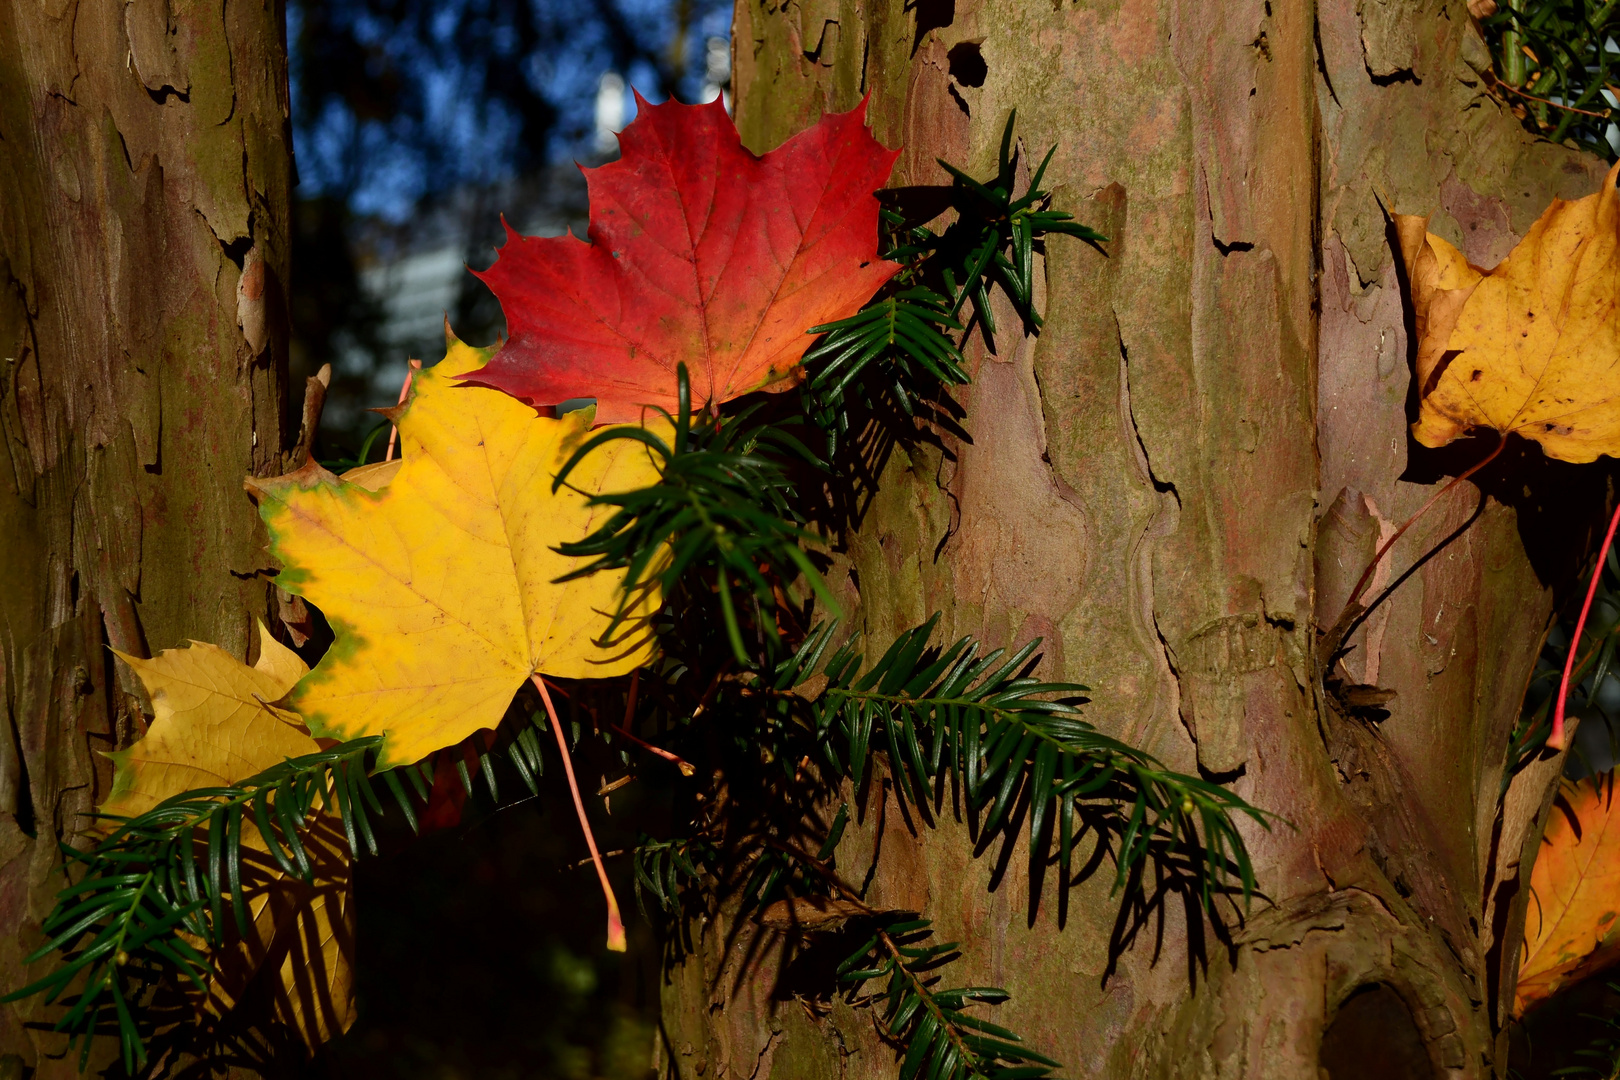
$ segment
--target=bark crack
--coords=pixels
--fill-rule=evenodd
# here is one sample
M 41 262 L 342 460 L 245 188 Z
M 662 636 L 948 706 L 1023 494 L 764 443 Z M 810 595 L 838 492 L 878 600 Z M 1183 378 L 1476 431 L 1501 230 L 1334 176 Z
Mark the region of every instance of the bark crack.
M 1172 495 L 1179 510 L 1181 503 L 1179 493 L 1173 483 L 1159 479 L 1153 471 L 1134 411 L 1131 399 L 1128 351 L 1119 328 L 1116 313 L 1115 320 L 1120 353 L 1120 386 L 1122 414 L 1128 421 L 1134 442 L 1135 455 L 1143 473 L 1155 491 Z
M 222 127 L 233 120 L 238 106 L 239 94 L 235 78 L 235 55 L 234 50 L 227 48 L 224 53 L 227 80 L 231 93 L 231 101 L 229 110 L 225 118 L 216 125 Z M 227 0 L 220 0 L 220 24 L 222 33 L 229 34 L 229 16 Z M 244 147 L 244 161 L 247 155 Z
M 765 1046 L 760 1049 L 753 1071 L 749 1074 L 749 1080 L 754 1080 L 768 1064 L 773 1063 L 775 1047 L 782 1035 L 781 1029 L 771 1029 L 768 1033 Z
M 1319 14 L 1313 14 L 1312 21 L 1312 30 L 1316 56 L 1316 65 L 1330 96 L 1334 103 L 1342 108 L 1342 104 L 1338 98 L 1326 65 L 1325 54 L 1321 33 L 1321 24 Z
M 1035 413 L 1040 449 L 1039 457 L 1045 468 L 1053 491 L 1060 499 L 1082 513 L 1087 510 L 1079 492 L 1064 479 L 1051 456 L 1045 421 L 1046 411 L 1046 396 L 1038 368 L 1031 364 L 1031 377 L 1036 394 Z
M 1163 662 L 1170 699 L 1169 708 L 1196 746 L 1196 737 L 1183 716 L 1179 701 L 1181 675 L 1171 646 L 1158 622 L 1154 593 L 1153 541 L 1171 533 L 1181 510 L 1181 500 L 1175 485 L 1158 477 L 1154 472 L 1134 410 L 1130 381 L 1129 355 L 1118 316 L 1116 310 L 1113 314 L 1119 354 L 1119 414 L 1122 427 L 1128 429 L 1127 436 L 1139 476 L 1149 484 L 1158 497 L 1158 502 L 1132 546 L 1133 577 L 1139 591 L 1140 624 L 1152 633 L 1152 640 Z

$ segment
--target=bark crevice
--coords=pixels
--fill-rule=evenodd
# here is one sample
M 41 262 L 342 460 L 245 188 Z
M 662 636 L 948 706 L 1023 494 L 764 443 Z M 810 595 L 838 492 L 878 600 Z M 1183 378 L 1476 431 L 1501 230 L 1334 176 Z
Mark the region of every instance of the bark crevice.
M 1416 454 L 1407 438 L 1410 322 L 1386 231 L 1388 213 L 1423 213 L 1452 242 L 1512 240 L 1553 197 L 1579 197 L 1598 183 L 1596 163 L 1529 138 L 1471 74 L 1482 48 L 1460 0 L 1321 0 L 1307 5 L 1160 0 L 1098 5 L 1011 5 L 975 0 L 917 7 L 906 0 L 809 0 L 791 9 L 739 0 L 736 82 L 738 122 L 750 147 L 772 146 L 825 111 L 852 107 L 866 88 L 878 138 L 905 149 L 894 184 L 939 185 L 936 155 L 979 175 L 990 171 L 1011 108 L 1024 146 L 1058 146 L 1049 174 L 1059 206 L 1111 237 L 1104 253 L 1056 238 L 1045 250 L 1046 323 L 1032 354 L 984 361 L 961 398 L 977 438 L 948 467 L 928 454 L 891 462 L 847 549 L 856 620 L 879 642 L 941 609 L 946 626 L 1007 642 L 1039 634 L 1052 643 L 1044 673 L 1092 686 L 1091 720 L 1188 774 L 1200 768 L 1282 818 L 1271 831 L 1247 828 L 1263 894 L 1224 949 L 1202 958 L 1210 928 L 1166 907 L 1134 924 L 1097 875 L 1060 888 L 1061 927 L 1033 881 L 1008 873 L 987 893 L 957 825 L 886 839 L 870 888 L 929 900 L 940 933 L 975 944 L 963 977 L 1007 986 L 1014 998 L 994 1015 L 1082 1077 L 1319 1080 L 1318 1048 L 1336 1010 L 1359 986 L 1389 985 L 1407 1006 L 1437 1075 L 1482 1080 L 1497 1068 L 1496 1034 L 1526 893 L 1521 886 L 1552 774 L 1523 777 L 1501 802 L 1502 751 L 1551 606 L 1528 498 L 1493 481 L 1484 500 L 1448 500 L 1402 544 L 1398 559 L 1445 547 L 1444 554 L 1390 570 L 1375 617 L 1356 630 L 1338 689 L 1314 677 L 1315 618 L 1365 566 L 1375 543 L 1444 482 L 1442 462 Z M 751 982 L 737 985 L 736 1008 L 698 1018 L 680 991 L 666 998 L 676 1042 L 722 1044 L 745 1073 L 770 1035 L 745 1015 Z M 851 1079 L 886 1075 L 893 1057 L 852 1015 L 833 1011 Z M 805 62 L 794 33 L 832 18 L 861 75 Z M 971 41 L 987 68 L 982 86 L 952 76 L 953 49 Z M 779 1078 L 805 1046 L 790 1028 L 772 1067 Z M 723 961 L 713 952 L 672 973 L 677 984 Z M 1363 711 L 1345 695 L 1369 687 L 1395 693 Z

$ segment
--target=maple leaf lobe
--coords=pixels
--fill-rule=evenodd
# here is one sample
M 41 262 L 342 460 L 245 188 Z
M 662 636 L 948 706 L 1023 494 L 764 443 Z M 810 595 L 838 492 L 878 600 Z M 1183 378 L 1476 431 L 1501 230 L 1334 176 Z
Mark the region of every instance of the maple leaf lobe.
M 511 230 L 495 264 L 479 275 L 502 304 L 511 338 L 489 364 L 463 381 L 500 390 L 540 409 L 581 395 L 598 398 L 597 424 L 636 421 L 646 406 L 676 409 L 676 365 L 686 363 L 696 401 L 718 404 L 754 390 L 786 388 L 811 340 L 804 329 L 852 315 L 900 266 L 877 257 L 878 190 L 886 182 L 898 153 L 881 147 L 864 124 L 865 105 L 827 117 L 761 157 L 745 149 L 722 103 L 650 105 L 638 96 L 638 118 L 620 134 L 621 159 L 585 172 L 592 206 L 587 242 L 576 237 L 526 238 Z
M 1468 264 L 1452 245 L 1426 232 L 1426 219 L 1397 217 L 1396 224 L 1407 268 L 1418 339 L 1417 372 L 1420 390 L 1420 414 L 1411 431 L 1419 443 L 1441 447 L 1473 428 L 1487 428 L 1537 441 L 1548 456 L 1577 464 L 1620 453 L 1620 319 L 1620 199 L 1614 187 L 1618 166 L 1611 169 L 1596 193 L 1570 202 L 1555 198 L 1505 260 L 1489 272 Z
M 137 816 L 190 789 L 239 783 L 287 759 L 321 750 L 295 714 L 268 703 L 283 696 L 309 671 L 297 655 L 274 640 L 260 622 L 260 659 L 251 668 L 216 645 L 198 642 L 145 659 L 114 651 L 145 686 L 156 713 L 147 733 L 130 747 L 111 755 L 116 767 L 113 790 L 99 812 L 118 817 Z M 276 1019 L 292 1028 L 310 1049 L 350 1027 L 356 1014 L 352 975 L 355 914 L 349 854 L 339 822 L 330 807 L 317 811 L 300 838 L 312 868 L 311 882 L 287 876 L 269 854 L 267 844 L 254 821 L 241 821 L 241 885 L 252 930 L 244 937 L 227 924 L 225 942 L 209 950 L 214 968 L 206 992 L 185 990 L 201 1008 L 219 1017 L 232 1010 L 252 988 Z
M 624 440 L 593 452 L 575 470 L 573 483 L 553 492 L 550 479 L 588 433 L 588 410 L 543 419 L 508 396 L 455 383 L 455 376 L 478 369 L 492 354 L 452 340 L 441 364 L 418 372 L 398 424 L 402 458 L 337 475 L 311 468 L 275 478 L 249 480 L 283 569 L 278 580 L 321 609 L 335 633 L 334 643 L 289 699 L 314 734 L 342 740 L 384 734 L 383 766 L 411 762 L 499 723 L 516 690 L 537 670 L 565 678 L 619 675 L 651 659 L 653 645 L 644 624 L 658 597 L 641 594 L 611 641 L 603 639 L 624 578 L 606 572 L 562 584 L 556 580 L 583 562 L 556 554 L 554 544 L 586 535 L 610 509 L 587 505 L 588 494 L 646 486 L 658 473 L 639 442 Z

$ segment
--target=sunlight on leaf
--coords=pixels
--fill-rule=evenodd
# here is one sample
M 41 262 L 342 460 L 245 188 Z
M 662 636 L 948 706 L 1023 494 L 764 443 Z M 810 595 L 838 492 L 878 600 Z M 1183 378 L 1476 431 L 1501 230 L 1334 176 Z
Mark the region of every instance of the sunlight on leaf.
M 274 640 L 260 624 L 260 660 L 251 668 L 215 645 L 195 642 L 148 660 L 117 653 L 140 678 L 153 704 L 155 718 L 147 734 L 127 750 L 110 755 L 117 764 L 113 793 L 100 812 L 131 818 L 184 791 L 241 782 L 286 759 L 320 751 L 296 714 L 268 704 L 284 695 L 308 669 L 296 655 Z M 243 940 L 229 923 L 226 949 L 218 956 L 205 1008 L 221 1016 L 247 997 L 267 996 L 271 1013 L 313 1047 L 348 1029 L 355 1017 L 353 987 L 354 909 L 349 857 L 340 824 L 325 813 L 301 837 L 314 871 L 310 883 L 289 877 L 277 865 L 252 822 L 242 822 L 243 891 L 253 932 Z M 203 951 L 207 943 L 194 938 L 191 945 Z
M 1532 893 L 1525 926 L 1525 948 L 1515 995 L 1516 1016 L 1571 983 L 1620 961 L 1620 804 L 1612 777 L 1600 777 L 1601 783 L 1584 782 L 1567 786 L 1555 803 L 1531 875 Z
M 187 648 L 166 650 L 151 661 L 114 651 L 139 676 L 152 701 L 155 718 L 147 734 L 128 749 L 109 754 L 116 767 L 113 790 L 100 812 L 129 818 L 144 813 L 169 796 L 191 789 L 223 785 L 245 779 L 285 759 L 315 752 L 319 749 L 296 714 L 268 705 L 282 698 L 309 669 L 293 652 L 274 640 L 260 623 L 260 659 L 250 668 L 218 646 L 194 641 Z
M 1504 261 L 1488 273 L 1470 265 L 1444 240 L 1424 233 L 1427 219 L 1397 216 L 1396 224 L 1407 269 L 1419 340 L 1416 366 L 1422 406 L 1412 434 L 1424 446 L 1441 447 L 1473 428 L 1488 428 L 1538 441 L 1548 456 L 1571 462 L 1589 462 L 1604 454 L 1620 457 L 1620 196 L 1615 189 L 1616 165 L 1595 194 L 1569 203 L 1556 199 Z
M 625 621 L 605 640 L 624 576 L 605 572 L 556 585 L 554 580 L 584 564 L 554 552 L 554 545 L 584 537 L 612 508 L 586 506 L 588 495 L 644 487 L 656 481 L 657 471 L 641 443 L 624 440 L 589 455 L 557 493 L 550 490 L 553 476 L 591 426 L 589 408 L 546 419 L 507 395 L 460 384 L 455 378 L 481 368 L 493 352 L 452 342 L 444 362 L 420 372 L 398 420 L 403 460 L 362 467 L 343 479 L 313 464 L 287 476 L 246 481 L 258 500 L 283 569 L 277 583 L 320 607 L 337 635 L 333 646 L 288 699 L 316 735 L 341 739 L 385 734 L 380 768 L 412 762 L 498 723 L 519 687 L 535 673 L 572 678 L 617 676 L 649 662 L 654 646 L 646 618 L 659 604 L 653 588 L 640 590 Z
M 758 388 L 784 389 L 813 339 L 805 329 L 851 316 L 901 267 L 877 257 L 879 201 L 875 199 L 899 153 L 882 148 L 865 126 L 865 106 L 827 117 L 762 157 L 745 149 L 723 105 L 650 104 L 638 98 L 637 119 L 620 135 L 621 159 L 585 172 L 590 192 L 589 244 L 575 237 L 523 238 L 508 228 L 508 240 L 496 263 L 480 276 L 500 300 L 512 340 L 471 382 L 502 390 L 536 406 L 549 406 L 583 394 L 597 397 L 599 423 L 635 422 L 648 404 L 676 412 L 676 367 L 687 364 L 696 405 L 717 405 Z

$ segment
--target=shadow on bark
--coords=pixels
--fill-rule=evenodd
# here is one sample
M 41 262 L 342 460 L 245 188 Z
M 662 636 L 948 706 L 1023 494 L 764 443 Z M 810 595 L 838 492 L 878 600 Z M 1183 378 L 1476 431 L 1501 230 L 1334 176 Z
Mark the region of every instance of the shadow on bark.
M 799 1000 L 814 1012 L 840 991 L 836 969 L 868 920 L 857 916 L 834 927 L 770 927 L 761 923 L 759 908 L 744 893 L 761 842 L 779 822 L 791 821 L 791 844 L 802 850 L 815 850 L 826 836 L 833 808 L 847 794 L 858 812 L 857 821 L 870 824 L 876 834 L 869 868 L 852 887 L 866 894 L 882 860 L 890 798 L 904 833 L 916 838 L 948 817 L 966 828 L 974 861 L 990 856 L 986 892 L 998 891 L 1026 839 L 1032 781 L 1026 772 L 1009 813 L 993 832 L 982 829 L 988 807 L 968 808 L 957 784 L 941 770 L 928 801 L 916 804 L 901 796 L 880 766 L 862 792 L 847 793 L 822 783 L 725 790 L 714 801 L 725 817 L 724 834 L 733 837 L 712 900 L 695 900 L 686 892 L 685 909 L 666 929 L 666 961 L 678 962 L 694 947 L 690 929 L 696 916 L 730 910 L 720 955 L 740 957 L 731 974 L 729 991 L 735 994 L 774 957 L 777 975 L 770 997 L 777 1001 Z M 1109 938 L 1104 983 L 1113 976 L 1122 957 L 1150 936 L 1153 963 L 1162 956 L 1174 911 L 1182 912 L 1189 990 L 1208 972 L 1211 949 L 1224 948 L 1229 964 L 1236 963 L 1236 948 L 1231 927 L 1242 925 L 1247 909 L 1239 887 L 1212 883 L 1207 850 L 1176 850 L 1168 838 L 1155 838 L 1147 853 L 1111 894 L 1119 905 Z M 1069 857 L 1054 849 L 1059 824 L 1052 813 L 1026 851 L 1029 892 L 1028 925 L 1035 926 L 1053 874 L 1056 880 L 1056 919 L 1059 930 L 1067 925 L 1070 892 L 1101 873 L 1113 874 L 1118 850 L 1132 826 L 1130 793 L 1122 788 L 1101 790 L 1088 802 L 1076 802 Z
M 1600 464 L 1574 464 L 1548 458 L 1535 443 L 1512 435 L 1500 457 L 1471 479 L 1480 492 L 1515 510 L 1519 536 L 1539 582 L 1553 589 L 1559 609 L 1578 586 L 1579 571 L 1593 545 L 1593 534 L 1605 524 L 1607 499 L 1620 469 L 1611 459 Z M 1463 439 L 1440 448 L 1424 447 L 1411 436 L 1409 427 L 1419 419 L 1421 387 L 1416 375 L 1418 339 L 1409 279 L 1392 219 L 1386 214 L 1386 237 L 1401 295 L 1409 382 L 1405 401 L 1407 466 L 1399 478 L 1401 482 L 1429 486 L 1469 469 L 1493 448 L 1482 439 Z

